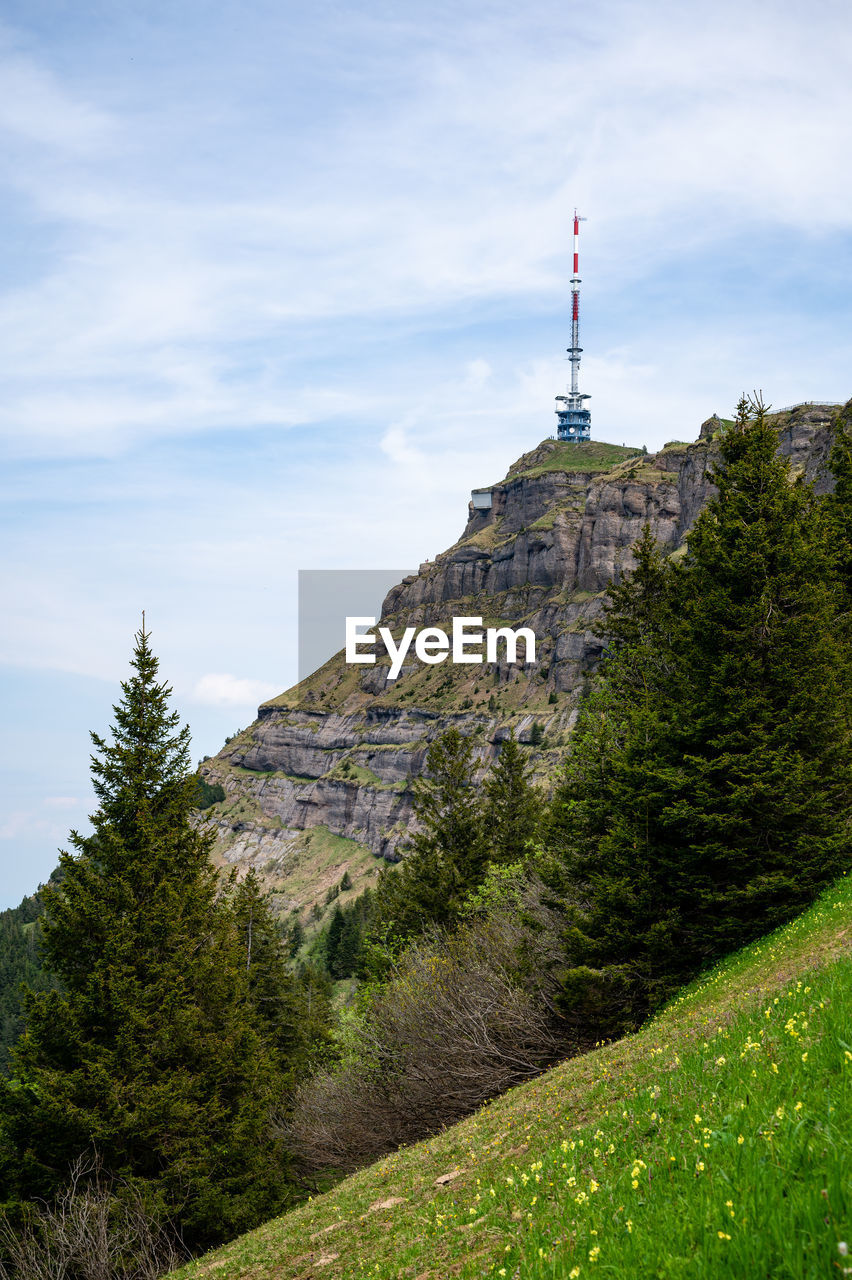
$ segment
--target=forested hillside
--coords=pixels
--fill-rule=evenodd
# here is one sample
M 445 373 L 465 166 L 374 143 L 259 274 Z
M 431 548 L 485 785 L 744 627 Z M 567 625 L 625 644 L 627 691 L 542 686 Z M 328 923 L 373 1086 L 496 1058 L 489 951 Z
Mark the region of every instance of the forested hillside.
M 636 1275 L 636 1250 L 659 1260 L 658 1273 L 815 1275 L 810 1259 L 827 1257 L 825 1226 L 844 1231 L 849 1207 L 841 1176 L 849 1141 L 837 1128 L 852 1054 L 840 1013 L 849 967 L 810 976 L 843 945 L 833 912 L 847 912 L 852 823 L 852 402 L 832 421 L 828 484 L 816 486 L 779 450 L 776 425 L 760 400 L 742 399 L 735 420 L 719 425 L 709 500 L 694 521 L 683 554 L 667 555 L 646 523 L 632 547 L 632 570 L 608 586 L 594 627 L 602 659 L 582 691 L 567 750 L 543 777 L 535 741 L 507 732 L 484 771 L 475 734 L 463 720 L 432 733 L 411 790 L 412 816 L 397 865 L 387 865 L 361 896 L 346 872 L 326 892 L 329 920 L 312 939 L 281 930 L 255 872 L 223 875 L 211 858 L 216 832 L 198 817 L 199 784 L 189 765 L 187 740 L 143 626 L 108 738 L 93 734 L 92 781 L 98 805 L 89 836 L 73 832 L 57 878 L 40 893 L 41 955 L 55 987 L 34 993 L 0 1093 L 0 1263 L 10 1280 L 149 1280 L 185 1256 L 233 1238 L 385 1155 L 379 1178 L 397 1168 L 399 1147 L 438 1135 L 508 1090 L 571 1058 L 554 1080 L 581 1081 L 591 1061 L 598 1085 L 573 1095 L 581 1114 L 570 1121 L 547 1085 L 535 1087 L 547 1139 L 532 1160 L 469 1185 L 463 1210 L 421 1207 L 408 1239 L 374 1249 L 369 1217 L 408 1200 L 408 1191 L 357 1209 L 365 1229 L 356 1259 L 325 1243 L 289 1256 L 294 1278 L 334 1264 L 329 1274 L 442 1275 L 442 1265 L 472 1275 L 580 1276 L 604 1260 L 616 1272 Z M 466 1127 L 466 1153 L 432 1182 L 450 1188 L 506 1138 Z M 267 1265 L 249 1242 L 213 1264 L 252 1272 Z M 758 1014 L 747 990 L 734 1001 L 728 975 L 775 996 Z M 819 903 L 819 907 L 765 950 L 759 941 Z M 713 966 L 749 944 L 753 949 L 701 988 Z M 336 1210 L 315 1232 L 345 1230 L 350 1220 Z M 521 1139 L 495 1158 L 502 1166 L 527 1150 Z M 648 1049 L 637 1067 L 629 1049 L 637 1032 Z M 755 1232 L 761 1200 L 777 1212 Z M 724 998 L 708 1007 L 702 989 Z
M 39 945 L 39 921 L 43 908 L 39 892 L 23 899 L 20 905 L 0 912 L 0 1074 L 8 1071 L 10 1050 L 20 1035 L 24 1024 L 22 983 L 34 991 L 44 991 L 54 985 L 54 980 L 43 968 Z
M 525 748 L 540 780 L 549 787 L 565 754 L 577 711 L 605 645 L 598 629 L 607 587 L 634 567 L 634 548 L 646 524 L 664 556 L 683 556 L 694 521 L 716 490 L 712 479 L 726 422 L 715 416 L 707 418 L 694 442 L 671 441 L 655 454 L 593 442 L 574 444 L 547 440 L 517 460 L 490 490 L 490 507 L 466 509 L 466 524 L 457 542 L 389 592 L 381 619 L 397 636 L 404 625 L 450 625 L 452 616 L 483 616 L 484 625 L 531 626 L 538 639 L 536 665 L 510 665 L 501 649 L 498 662 L 487 666 L 406 662 L 397 681 L 386 681 L 387 657 L 371 667 L 347 665 L 341 652 L 299 684 L 259 708 L 257 719 L 202 766 L 210 781 L 224 787 L 225 798 L 205 812 L 215 837 L 214 856 L 225 866 L 252 867 L 270 891 L 276 911 L 287 918 L 296 912 L 302 929 L 312 933 L 318 920 L 327 923 L 336 906 L 326 896 L 347 872 L 353 885 L 338 905 L 346 909 L 355 893 L 372 887 L 384 861 L 399 857 L 413 817 L 413 782 L 422 773 L 429 742 L 452 726 L 473 742 L 480 778 L 497 757 L 510 730 Z M 833 482 L 827 465 L 836 410 L 821 404 L 766 414 L 780 453 L 790 462 L 790 474 L 803 477 L 822 495 Z
M 23 986 L 35 992 L 50 990 L 58 980 L 44 967 L 40 944 L 40 921 L 44 908 L 41 888 L 37 892 L 24 898 L 19 906 L 0 911 L 0 1074 L 8 1074 L 11 1048 L 18 1039 L 25 1025 Z M 196 807 L 201 811 L 225 797 L 221 788 L 209 785 L 198 776 Z M 58 867 L 47 882 L 50 887 L 61 883 L 62 873 Z

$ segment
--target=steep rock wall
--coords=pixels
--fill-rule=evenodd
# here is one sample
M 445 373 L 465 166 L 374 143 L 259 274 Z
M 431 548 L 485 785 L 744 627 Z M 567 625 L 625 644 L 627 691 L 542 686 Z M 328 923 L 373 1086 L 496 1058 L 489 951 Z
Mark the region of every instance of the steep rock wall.
M 473 736 L 484 767 L 510 730 L 527 743 L 536 722 L 546 733 L 545 743 L 532 751 L 543 773 L 556 767 L 575 716 L 577 700 L 601 653 L 601 642 L 590 629 L 602 610 L 605 587 L 633 566 L 631 549 L 646 523 L 665 550 L 677 552 L 713 490 L 710 475 L 716 451 L 713 438 L 723 423 L 709 418 L 695 444 L 676 443 L 651 456 L 613 446 L 590 446 L 606 457 L 584 468 L 582 446 L 547 441 L 520 459 L 493 489 L 490 511 L 470 510 L 460 541 L 389 592 L 381 615 L 386 626 L 449 624 L 453 615 L 472 615 L 533 628 L 540 642 L 536 667 L 424 667 L 410 662 L 392 685 L 383 666 L 348 668 L 339 654 L 300 685 L 259 708 L 258 719 L 204 766 L 205 776 L 223 784 L 228 798 L 209 813 L 222 861 L 260 869 L 271 883 L 287 886 L 304 850 L 299 837 L 316 829 L 352 842 L 351 861 L 364 870 L 372 856 L 394 860 L 412 816 L 411 780 L 422 770 L 429 740 L 451 724 Z M 776 418 L 780 449 L 822 490 L 829 484 L 825 466 L 831 439 L 831 409 L 805 406 Z M 309 898 L 282 890 L 286 906 L 304 906 Z M 347 864 L 347 846 L 340 845 L 338 868 Z

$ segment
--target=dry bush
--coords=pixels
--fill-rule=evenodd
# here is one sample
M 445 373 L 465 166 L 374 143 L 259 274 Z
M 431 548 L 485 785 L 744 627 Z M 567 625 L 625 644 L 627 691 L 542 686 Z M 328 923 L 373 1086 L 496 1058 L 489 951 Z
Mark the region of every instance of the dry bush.
M 188 1256 L 169 1227 L 153 1220 L 138 1190 L 129 1184 L 114 1184 L 105 1176 L 97 1157 L 80 1157 L 72 1168 L 68 1182 L 53 1202 L 33 1205 L 24 1224 L 18 1227 L 0 1215 L 0 1280 L 153 1280 L 185 1261 Z
M 314 1076 L 300 1091 L 288 1128 L 289 1143 L 309 1170 L 330 1167 L 349 1170 L 453 1123 L 507 1088 L 537 1074 L 566 1051 L 565 1032 L 552 1004 L 558 955 L 558 924 L 535 887 L 527 889 L 522 911 L 502 909 L 467 924 L 452 934 L 436 933 L 413 945 L 403 956 L 389 983 L 371 999 L 357 1027 L 357 1048 L 341 1065 Z

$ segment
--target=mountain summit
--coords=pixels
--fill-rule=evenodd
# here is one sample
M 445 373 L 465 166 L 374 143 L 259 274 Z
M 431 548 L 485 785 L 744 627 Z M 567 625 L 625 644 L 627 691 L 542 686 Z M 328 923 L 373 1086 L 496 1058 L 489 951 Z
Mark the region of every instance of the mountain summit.
M 666 553 L 682 555 L 691 525 L 714 489 L 708 477 L 715 457 L 714 438 L 726 423 L 714 415 L 702 425 L 697 442 L 671 442 L 656 454 L 599 442 L 546 441 L 518 459 L 500 482 L 475 491 L 464 532 L 454 545 L 391 590 L 384 601 L 381 623 L 397 635 L 404 626 L 452 628 L 452 617 L 482 617 L 484 626 L 530 627 L 538 639 L 536 664 L 436 665 L 407 660 L 397 681 L 387 681 L 388 658 L 364 667 L 347 664 L 342 650 L 301 683 L 258 708 L 258 718 L 202 767 L 206 782 L 223 786 L 226 798 L 204 812 L 216 832 L 215 857 L 244 871 L 252 867 L 274 894 L 276 909 L 318 919 L 343 882 L 343 900 L 358 893 L 375 877 L 382 858 L 393 862 L 412 817 L 412 779 L 422 771 L 428 742 L 451 725 L 474 738 L 485 766 L 511 731 L 527 745 L 541 771 L 552 775 L 572 728 L 578 701 L 603 647 L 591 628 L 600 615 L 607 586 L 633 567 L 632 548 L 646 523 Z M 781 451 L 792 458 L 795 471 L 827 489 L 826 462 L 835 407 L 807 404 L 772 415 Z

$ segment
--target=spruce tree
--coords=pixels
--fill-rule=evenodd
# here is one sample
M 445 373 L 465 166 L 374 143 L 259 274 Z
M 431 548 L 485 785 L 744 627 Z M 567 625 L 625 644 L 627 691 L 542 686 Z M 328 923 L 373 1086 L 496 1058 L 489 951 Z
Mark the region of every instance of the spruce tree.
M 473 742 L 452 727 L 428 745 L 425 775 L 414 780 L 414 810 L 418 827 L 405 846 L 405 859 L 398 869 L 383 873 L 377 890 L 375 930 L 413 937 L 431 923 L 446 924 L 455 920 L 466 893 L 482 881 L 488 854 L 480 798 L 474 783 L 476 764 Z
M 722 441 L 722 464 L 715 477 L 720 494 L 698 520 L 690 540 L 685 582 L 690 733 L 683 736 L 690 785 L 679 806 L 679 825 L 689 841 L 696 870 L 692 911 L 709 916 L 720 899 L 726 904 L 711 933 L 711 945 L 723 950 L 787 919 L 813 898 L 820 887 L 848 864 L 851 779 L 843 671 L 846 659 L 841 641 L 833 551 L 813 488 L 792 476 L 790 462 L 777 453 L 777 439 L 761 402 L 740 406 L 738 421 Z
M 538 789 L 531 783 L 532 767 L 511 732 L 502 746 L 499 756 L 486 777 L 483 788 L 485 796 L 484 824 L 489 847 L 489 861 L 502 864 L 519 863 L 523 861 L 530 846 L 536 841 L 541 818 L 542 802 Z
M 43 949 L 46 964 L 62 989 L 29 996 L 26 1032 L 14 1053 L 14 1078 L 0 1096 L 3 1127 L 14 1154 L 7 1191 L 24 1198 L 49 1197 L 63 1182 L 75 1158 L 94 1148 L 107 1172 L 135 1180 L 196 1246 L 245 1230 L 281 1204 L 284 1191 L 281 1155 L 268 1118 L 280 1092 L 280 1077 L 255 1013 L 243 944 L 208 857 L 211 839 L 189 821 L 198 788 L 189 766 L 189 732 L 169 708 L 170 689 L 157 679 L 158 665 L 144 627 L 137 635 L 130 679 L 123 683 L 110 742 L 93 733 L 92 779 L 99 806 L 89 836 L 71 833 L 75 854 L 61 854 L 62 883 L 44 891 Z
M 628 1026 L 706 964 L 794 915 L 849 862 L 850 764 L 835 567 L 825 520 L 811 488 L 792 477 L 762 405 L 742 402 L 736 423 L 722 437 L 714 498 L 695 523 L 683 567 L 664 565 L 646 533 L 633 577 L 611 592 L 606 627 L 613 639 L 594 693 L 582 716 L 565 780 L 557 792 L 552 832 L 572 899 L 565 1004 L 587 1015 L 596 1006 L 600 1034 Z
M 326 966 L 330 975 L 334 979 L 339 979 L 346 975 L 341 971 L 338 959 L 338 952 L 345 926 L 345 918 L 341 906 L 337 904 L 333 913 L 326 932 L 325 943 L 325 952 Z
M 287 936 L 288 944 L 288 953 L 290 959 L 295 959 L 305 940 L 305 931 L 299 916 L 295 915 L 289 928 Z
M 304 984 L 285 962 L 283 942 L 271 911 L 268 898 L 255 872 L 251 869 L 231 891 L 229 905 L 236 926 L 245 965 L 248 996 L 254 1008 L 258 1028 L 290 1085 L 308 1072 L 315 1055 L 324 1049 L 329 1039 L 330 1011 L 317 1005 L 311 1018 L 307 1016 L 307 998 Z
M 337 950 L 337 970 L 340 978 L 346 978 L 354 975 L 357 969 L 362 932 L 361 917 L 357 902 L 344 909 L 344 923 Z
M 324 948 L 326 968 L 332 980 L 340 980 L 353 976 L 356 971 L 364 921 L 369 913 L 369 897 L 362 896 L 343 908 L 337 905 L 324 935 Z
M 601 667 L 581 707 L 572 737 L 572 749 L 554 791 L 545 821 L 544 839 L 549 849 L 559 856 L 553 867 L 569 863 L 572 877 L 583 884 L 599 867 L 599 843 L 624 821 L 643 830 L 643 847 L 652 847 L 650 827 L 655 809 L 654 771 L 678 757 L 668 749 L 678 702 L 676 688 L 682 680 L 681 653 L 675 631 L 678 612 L 673 596 L 673 576 L 647 525 L 633 551 L 635 565 L 631 575 L 608 589 L 607 613 L 595 630 L 607 641 Z M 631 834 L 611 842 L 634 851 L 626 856 L 634 860 L 637 842 Z
M 824 501 L 827 531 L 837 572 L 840 597 L 840 630 L 848 656 L 852 647 L 852 399 L 840 411 L 834 426 L 834 438 L 828 466 L 834 478 L 834 488 Z

